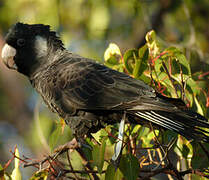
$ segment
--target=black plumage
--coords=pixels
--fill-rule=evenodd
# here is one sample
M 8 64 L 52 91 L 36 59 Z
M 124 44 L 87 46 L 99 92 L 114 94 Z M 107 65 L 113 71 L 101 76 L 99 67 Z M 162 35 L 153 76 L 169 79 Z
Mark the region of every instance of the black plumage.
M 127 119 L 133 123 L 143 123 L 151 122 L 155 125 L 174 131 L 190 139 L 209 142 L 209 135 L 201 128 L 209 128 L 209 124 L 205 118 L 196 113 L 181 107 L 181 101 L 177 99 L 173 99 L 162 96 L 155 92 L 153 88 L 147 85 L 143 82 L 135 79 L 125 74 L 116 71 L 102 65 L 92 60 L 73 54 L 65 49 L 62 43 L 53 31 L 50 30 L 49 26 L 38 24 L 31 25 L 20 23 L 16 23 L 9 31 L 6 37 L 6 44 L 2 51 L 2 57 L 6 65 L 10 68 L 15 69 L 28 77 L 32 85 L 41 95 L 48 106 L 53 112 L 57 112 L 70 126 L 77 137 L 82 137 L 87 134 L 98 131 L 107 124 L 112 124 L 120 121 L 124 112 L 126 112 Z

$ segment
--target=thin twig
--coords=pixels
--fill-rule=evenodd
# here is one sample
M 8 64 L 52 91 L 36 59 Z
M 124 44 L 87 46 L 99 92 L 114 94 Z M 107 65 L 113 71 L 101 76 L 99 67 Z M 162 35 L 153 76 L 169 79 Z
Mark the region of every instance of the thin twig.
M 99 172 L 94 170 L 72 170 L 64 169 L 62 170 L 66 173 L 72 173 L 85 174 L 89 173 L 92 174 L 97 174 L 101 172 Z M 101 174 L 105 173 L 107 171 L 104 170 L 103 172 L 102 170 Z

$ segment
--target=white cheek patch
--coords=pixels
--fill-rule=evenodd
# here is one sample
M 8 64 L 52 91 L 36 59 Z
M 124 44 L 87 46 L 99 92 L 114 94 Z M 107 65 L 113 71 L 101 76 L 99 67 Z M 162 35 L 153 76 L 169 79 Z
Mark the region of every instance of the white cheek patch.
M 43 57 L 47 55 L 47 39 L 38 35 L 35 37 L 35 47 L 36 55 L 39 57 L 37 58 Z

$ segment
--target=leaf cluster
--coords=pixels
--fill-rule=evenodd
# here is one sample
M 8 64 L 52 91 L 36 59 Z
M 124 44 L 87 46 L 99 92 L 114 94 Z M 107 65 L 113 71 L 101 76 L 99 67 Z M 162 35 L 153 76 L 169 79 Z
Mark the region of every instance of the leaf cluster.
M 91 141 L 88 137 L 86 140 L 86 146 L 72 151 L 67 151 L 65 157 L 63 154 L 55 157 L 50 156 L 40 163 L 47 163 L 46 167 L 38 170 L 31 179 L 44 179 L 48 176 L 52 178 L 59 177 L 73 179 L 97 179 L 114 180 L 125 179 L 129 180 L 144 179 L 150 178 L 160 174 L 167 176 L 172 176 L 182 180 L 185 175 L 198 178 L 199 176 L 208 177 L 208 171 L 204 169 L 209 167 L 209 153 L 208 151 L 209 145 L 200 143 L 191 142 L 182 137 L 172 132 L 154 128 L 151 123 L 147 127 L 138 125 L 134 126 L 126 123 L 122 151 L 119 162 L 116 164 L 112 163 L 111 158 L 113 156 L 115 143 L 121 140 L 117 138 L 118 132 L 118 125 L 108 126 L 93 135 L 95 142 Z M 199 113 L 203 115 L 207 114 L 208 104 L 208 85 L 201 73 L 192 73 L 190 65 L 186 57 L 182 51 L 175 47 L 164 47 L 159 41 L 154 31 L 149 31 L 146 36 L 146 44 L 138 49 L 131 49 L 123 53 L 117 45 L 113 43 L 109 45 L 104 54 L 104 59 L 105 65 L 118 71 L 126 73 L 135 78 L 142 80 L 153 87 L 164 96 L 178 98 L 185 102 L 185 106 L 191 107 Z M 64 125 L 62 121 L 52 134 L 49 143 L 52 150 L 58 144 L 59 138 L 62 136 Z M 4 173 L 1 177 L 5 176 L 5 171 L 0 171 Z M 24 164 L 26 159 L 21 159 Z M 38 165 L 32 163 L 32 167 Z M 186 168 L 182 164 L 186 164 Z

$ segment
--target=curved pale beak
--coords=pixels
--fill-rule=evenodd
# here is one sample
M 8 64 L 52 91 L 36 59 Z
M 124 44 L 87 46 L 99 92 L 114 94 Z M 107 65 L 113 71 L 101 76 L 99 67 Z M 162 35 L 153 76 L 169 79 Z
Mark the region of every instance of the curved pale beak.
M 10 69 L 18 70 L 17 69 L 17 67 L 14 61 L 14 59 L 13 59 L 16 54 L 16 49 L 11 46 L 7 44 L 6 43 L 2 49 L 2 52 L 1 57 L 2 55 L 3 63 Z

